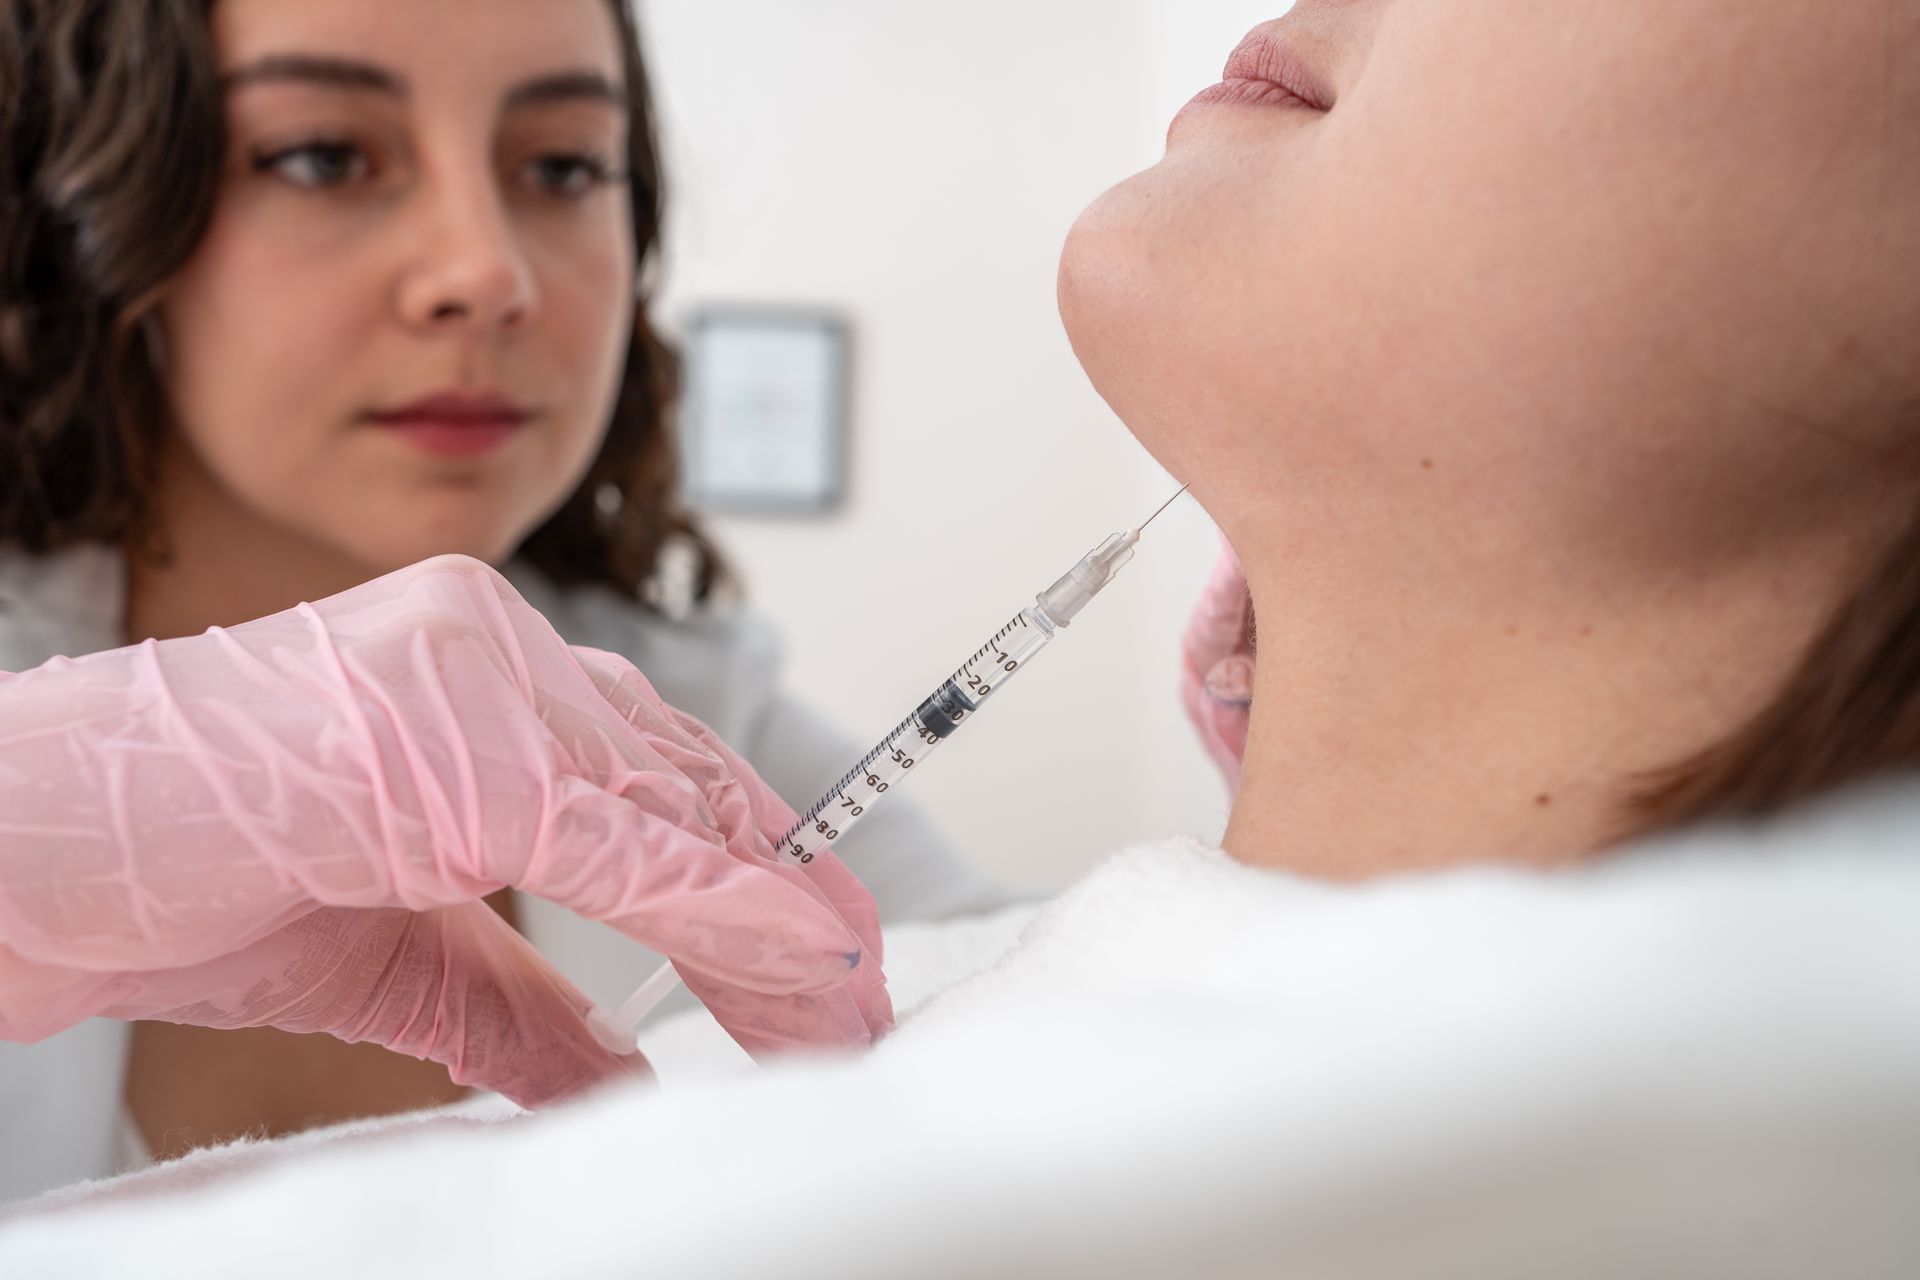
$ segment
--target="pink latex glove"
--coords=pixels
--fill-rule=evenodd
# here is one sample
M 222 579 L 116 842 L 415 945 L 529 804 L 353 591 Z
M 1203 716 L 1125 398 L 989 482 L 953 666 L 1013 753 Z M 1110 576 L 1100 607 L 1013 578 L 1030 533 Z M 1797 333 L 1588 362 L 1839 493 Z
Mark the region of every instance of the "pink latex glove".
M 863 1044 L 892 1026 L 873 902 L 843 864 L 822 856 L 806 872 L 775 861 L 771 845 L 794 815 L 701 724 L 666 706 L 633 667 L 609 653 L 573 649 L 485 563 L 452 555 L 433 559 L 320 602 L 231 629 L 50 663 L 0 680 L 0 1038 L 35 1040 L 91 1016 L 158 1019 L 225 1028 L 266 1025 L 375 1043 L 448 1065 L 454 1078 L 536 1107 L 612 1077 L 644 1073 L 644 1062 L 588 1019 L 590 1003 L 478 899 L 512 885 L 620 929 L 672 959 L 689 985 L 747 1050 Z
M 1254 664 L 1253 609 L 1246 578 L 1236 554 L 1223 538 L 1221 554 L 1183 632 L 1181 695 L 1184 706 L 1206 749 L 1225 774 L 1230 787 L 1237 788 L 1244 754 L 1253 686 Z

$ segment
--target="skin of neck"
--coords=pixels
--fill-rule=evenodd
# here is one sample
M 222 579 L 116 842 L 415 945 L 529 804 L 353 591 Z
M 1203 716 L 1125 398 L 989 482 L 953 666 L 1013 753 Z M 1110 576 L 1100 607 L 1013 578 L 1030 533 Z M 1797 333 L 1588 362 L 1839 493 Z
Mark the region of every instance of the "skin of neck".
M 1485 860 L 1547 866 L 1586 857 L 1631 834 L 1631 796 L 1658 771 L 1682 764 L 1759 710 L 1790 672 L 1865 550 L 1858 537 L 1809 538 L 1703 569 L 1674 562 L 1627 573 L 1544 559 L 1527 546 L 1485 548 L 1479 561 L 1432 538 L 1405 537 L 1383 511 L 1348 521 L 1361 534 L 1332 537 L 1271 516 L 1286 503 L 1222 501 L 1234 517 L 1220 522 L 1245 564 L 1257 619 L 1256 680 L 1243 773 L 1222 845 L 1241 862 L 1341 880 Z
M 127 643 L 196 635 L 213 626 L 229 627 L 341 592 L 378 575 L 380 570 L 305 538 L 244 505 L 214 479 L 185 449 L 176 445 L 161 450 L 155 517 L 165 555 L 156 556 L 135 543 L 128 546 L 124 627 Z

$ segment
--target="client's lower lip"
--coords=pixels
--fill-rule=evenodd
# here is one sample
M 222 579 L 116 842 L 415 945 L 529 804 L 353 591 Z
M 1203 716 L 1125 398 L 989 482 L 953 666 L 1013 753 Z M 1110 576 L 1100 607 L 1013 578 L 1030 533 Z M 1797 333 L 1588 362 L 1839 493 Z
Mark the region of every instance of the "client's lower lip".
M 1267 106 L 1298 109 L 1321 114 L 1323 109 L 1281 85 L 1270 81 L 1251 79 L 1230 79 L 1204 89 L 1188 102 L 1181 112 L 1205 105 L 1234 105 Z
M 375 418 L 375 425 L 430 453 L 451 456 L 476 456 L 488 453 L 501 446 L 524 426 L 526 419 L 520 416 L 478 417 L 437 417 L 429 415 L 408 415 L 390 418 Z

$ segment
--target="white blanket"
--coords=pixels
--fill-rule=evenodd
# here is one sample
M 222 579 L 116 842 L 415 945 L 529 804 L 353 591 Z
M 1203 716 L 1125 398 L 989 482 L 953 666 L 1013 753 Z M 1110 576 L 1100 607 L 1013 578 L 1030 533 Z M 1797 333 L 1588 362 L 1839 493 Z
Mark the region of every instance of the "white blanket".
M 1481 869 L 1338 888 L 1248 869 L 1193 841 L 1128 850 L 1044 910 L 997 965 L 938 994 L 866 1059 L 794 1063 L 768 1072 L 718 1068 L 690 1022 L 656 1038 L 664 1086 L 618 1090 L 554 1113 L 501 1120 L 415 1120 L 240 1149 L 30 1204 L 0 1228 L 0 1276 L 260 1276 L 931 1276 L 1908 1276 L 1920 1274 L 1920 789 L 1910 784 L 1855 796 L 1769 828 L 1702 832 L 1566 873 Z M 1016 920 L 900 930 L 888 960 L 905 1004 L 1001 951 Z

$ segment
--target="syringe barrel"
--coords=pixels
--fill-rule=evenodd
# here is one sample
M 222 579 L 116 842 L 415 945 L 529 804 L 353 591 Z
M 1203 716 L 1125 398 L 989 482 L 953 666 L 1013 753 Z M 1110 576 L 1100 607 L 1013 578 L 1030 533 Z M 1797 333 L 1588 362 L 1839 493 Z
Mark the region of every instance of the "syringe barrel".
M 1009 622 L 798 820 L 779 845 L 780 855 L 800 865 L 810 864 L 818 853 L 847 832 L 876 801 L 977 710 L 984 700 L 1085 607 L 1131 559 L 1140 535 L 1136 530 L 1111 535 Z
M 776 849 L 787 861 L 808 865 L 820 851 L 848 832 L 880 798 L 973 714 L 1055 634 L 1054 624 L 1037 608 L 1027 608 L 1013 618 L 828 791 L 782 839 Z

